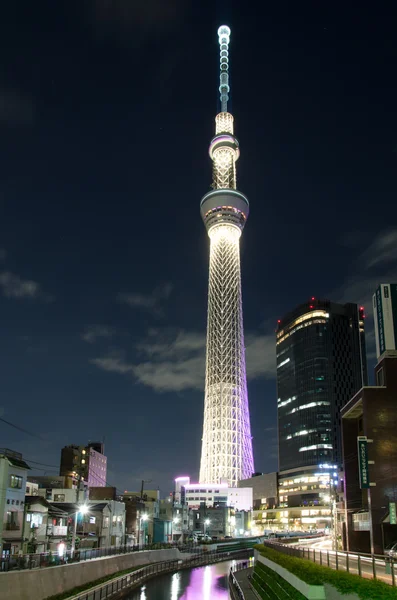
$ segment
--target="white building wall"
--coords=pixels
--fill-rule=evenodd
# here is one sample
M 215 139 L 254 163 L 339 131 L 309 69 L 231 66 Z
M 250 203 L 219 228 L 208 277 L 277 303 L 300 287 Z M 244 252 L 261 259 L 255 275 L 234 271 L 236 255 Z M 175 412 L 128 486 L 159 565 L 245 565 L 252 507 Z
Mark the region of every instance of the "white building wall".
M 250 511 L 253 506 L 253 492 L 252 488 L 230 488 L 225 484 L 190 484 L 186 486 L 186 501 L 189 507 L 198 507 L 204 502 L 206 506 L 211 507 L 217 504 L 217 502 L 223 502 L 228 506 L 232 507 L 238 510 Z

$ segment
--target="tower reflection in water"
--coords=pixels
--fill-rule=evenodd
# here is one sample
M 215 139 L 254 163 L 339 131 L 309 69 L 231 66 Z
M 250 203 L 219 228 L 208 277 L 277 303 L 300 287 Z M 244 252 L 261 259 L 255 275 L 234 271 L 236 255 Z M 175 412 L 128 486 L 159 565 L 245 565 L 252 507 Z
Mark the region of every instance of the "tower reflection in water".
M 125 600 L 229 600 L 230 598 L 228 587 L 228 572 L 235 561 L 227 561 L 227 562 L 210 565 L 189 570 L 182 570 L 173 574 L 161 575 L 150 580 L 139 589 L 134 590 Z
M 224 572 L 224 565 L 218 570 L 215 565 L 198 568 L 191 571 L 189 584 L 184 593 L 179 599 L 177 596 L 177 600 L 224 600 L 229 597 L 227 589 L 227 579 Z

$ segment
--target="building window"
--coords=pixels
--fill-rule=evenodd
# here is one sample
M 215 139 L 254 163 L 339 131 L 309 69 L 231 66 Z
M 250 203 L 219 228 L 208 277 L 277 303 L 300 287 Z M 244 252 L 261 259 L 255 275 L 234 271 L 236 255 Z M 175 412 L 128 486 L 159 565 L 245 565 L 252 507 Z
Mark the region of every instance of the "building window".
M 384 370 L 382 366 L 376 373 L 376 377 L 377 385 L 380 386 L 384 386 L 385 384 Z
M 22 477 L 14 475 L 10 475 L 10 487 L 16 489 L 21 489 L 22 487 Z

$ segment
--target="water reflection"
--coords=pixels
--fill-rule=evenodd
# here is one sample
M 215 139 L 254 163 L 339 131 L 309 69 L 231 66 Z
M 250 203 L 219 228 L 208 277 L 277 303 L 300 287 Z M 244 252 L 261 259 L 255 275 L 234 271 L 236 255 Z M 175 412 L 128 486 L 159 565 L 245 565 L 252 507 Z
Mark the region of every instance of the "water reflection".
M 145 584 L 127 596 L 124 600 L 231 600 L 228 589 L 227 576 L 232 562 L 225 562 L 189 570 L 183 570 L 173 574 L 164 575 L 150 580 Z

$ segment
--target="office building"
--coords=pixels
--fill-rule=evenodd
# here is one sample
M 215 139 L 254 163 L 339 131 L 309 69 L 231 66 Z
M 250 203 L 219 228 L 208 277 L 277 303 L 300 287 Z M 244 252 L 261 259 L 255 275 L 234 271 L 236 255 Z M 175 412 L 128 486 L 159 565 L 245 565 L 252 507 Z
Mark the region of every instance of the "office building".
M 202 485 L 208 482 L 219 483 L 224 479 L 232 487 L 237 487 L 238 480 L 252 476 L 254 469 L 246 376 L 240 261 L 240 238 L 248 216 L 249 206 L 247 198 L 237 190 L 236 175 L 236 163 L 240 155 L 239 144 L 234 134 L 234 118 L 228 111 L 229 75 L 228 77 L 230 28 L 222 25 L 218 30 L 220 50 L 220 111 L 215 119 L 215 135 L 210 144 L 209 153 L 213 163 L 213 177 L 212 190 L 201 199 L 200 210 L 210 241 L 210 253 L 207 328 L 205 395 L 201 460 L 199 481 Z
M 362 387 L 342 409 L 342 425 L 344 460 L 345 523 L 344 548 L 353 552 L 383 554 L 385 548 L 397 540 L 397 520 L 396 516 L 397 496 L 397 351 L 385 351 L 375 368 L 376 386 Z
M 380 284 L 373 296 L 373 306 L 375 331 L 376 353 L 378 360 L 385 351 L 397 349 L 397 284 Z
M 354 304 L 337 304 L 329 301 L 312 299 L 301 305 L 280 320 L 276 331 L 279 450 L 279 472 L 303 469 L 312 466 L 317 468 L 320 464 L 329 463 L 337 465 L 341 463 L 341 439 L 340 410 L 347 402 L 367 381 L 367 374 L 364 327 L 364 309 Z
M 264 473 L 266 474 L 259 473 L 250 478 L 240 481 L 238 485 L 239 488 L 252 488 L 253 498 L 253 510 L 259 509 L 260 506 L 265 504 L 274 508 L 274 507 L 278 506 L 278 475 L 277 471 L 272 473 Z
M 185 485 L 186 491 L 186 504 L 191 508 L 197 508 L 203 505 L 210 507 L 231 507 L 237 510 L 252 511 L 253 502 L 252 487 L 238 488 L 229 487 L 227 483 L 211 484 L 193 483 Z

